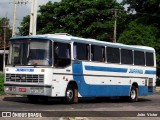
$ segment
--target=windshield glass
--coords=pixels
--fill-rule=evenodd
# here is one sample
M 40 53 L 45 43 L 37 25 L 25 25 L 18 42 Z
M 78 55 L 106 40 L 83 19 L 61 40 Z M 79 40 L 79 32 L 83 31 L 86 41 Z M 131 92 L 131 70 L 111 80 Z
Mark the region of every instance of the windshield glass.
M 44 40 L 34 39 L 26 40 L 22 39 L 24 40 L 12 40 L 11 44 L 10 55 L 10 59 L 9 64 L 14 65 L 35 65 L 33 66 L 42 65 L 52 65 L 52 55 L 51 50 L 52 52 L 51 46 L 51 42 L 48 40 Z

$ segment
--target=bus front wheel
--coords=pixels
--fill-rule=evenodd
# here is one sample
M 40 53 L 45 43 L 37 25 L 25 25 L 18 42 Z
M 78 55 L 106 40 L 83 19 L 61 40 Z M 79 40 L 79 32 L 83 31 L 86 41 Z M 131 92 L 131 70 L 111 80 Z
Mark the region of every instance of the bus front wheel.
M 72 104 L 74 101 L 75 93 L 74 88 L 70 83 L 67 87 L 65 95 L 65 100 L 64 98 L 65 103 L 70 104 Z
M 132 86 L 130 92 L 129 100 L 130 102 L 134 102 L 138 101 L 138 88 L 134 86 Z

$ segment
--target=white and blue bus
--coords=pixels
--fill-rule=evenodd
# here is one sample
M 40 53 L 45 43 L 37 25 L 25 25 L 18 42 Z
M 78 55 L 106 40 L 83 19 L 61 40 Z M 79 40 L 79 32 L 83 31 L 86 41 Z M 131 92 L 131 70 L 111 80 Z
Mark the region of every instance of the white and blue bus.
M 63 98 L 68 103 L 74 103 L 78 102 L 78 97 L 112 97 L 116 96 L 129 98 L 130 101 L 137 101 L 139 96 L 144 96 L 151 95 L 155 92 L 156 72 L 156 57 L 154 48 L 144 46 L 126 45 L 117 43 L 113 43 L 84 38 L 76 37 L 66 34 L 46 34 L 44 35 L 28 36 L 14 37 L 10 39 L 10 48 L 8 64 L 5 69 L 5 80 L 4 87 L 5 93 L 10 94 L 21 94 L 26 95 L 30 101 L 36 101 L 42 97 L 54 97 Z

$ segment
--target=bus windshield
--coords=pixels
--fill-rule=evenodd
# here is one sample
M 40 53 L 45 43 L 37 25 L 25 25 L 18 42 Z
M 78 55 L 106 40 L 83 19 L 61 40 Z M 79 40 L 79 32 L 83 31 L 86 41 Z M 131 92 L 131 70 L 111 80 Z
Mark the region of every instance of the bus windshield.
M 11 43 L 10 57 L 9 64 L 12 65 L 30 65 L 37 66 L 37 65 L 41 66 L 48 65 L 52 65 L 52 59 L 51 46 L 49 40 L 40 40 L 34 39 L 26 40 L 22 39 L 24 40 L 13 40 Z

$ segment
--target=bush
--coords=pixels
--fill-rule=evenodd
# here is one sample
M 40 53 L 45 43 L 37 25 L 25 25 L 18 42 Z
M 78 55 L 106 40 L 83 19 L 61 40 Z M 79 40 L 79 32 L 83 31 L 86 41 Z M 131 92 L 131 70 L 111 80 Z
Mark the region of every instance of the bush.
M 0 94 L 3 94 L 4 92 L 4 84 L 3 86 L 4 82 L 4 74 L 1 74 L 0 72 Z

